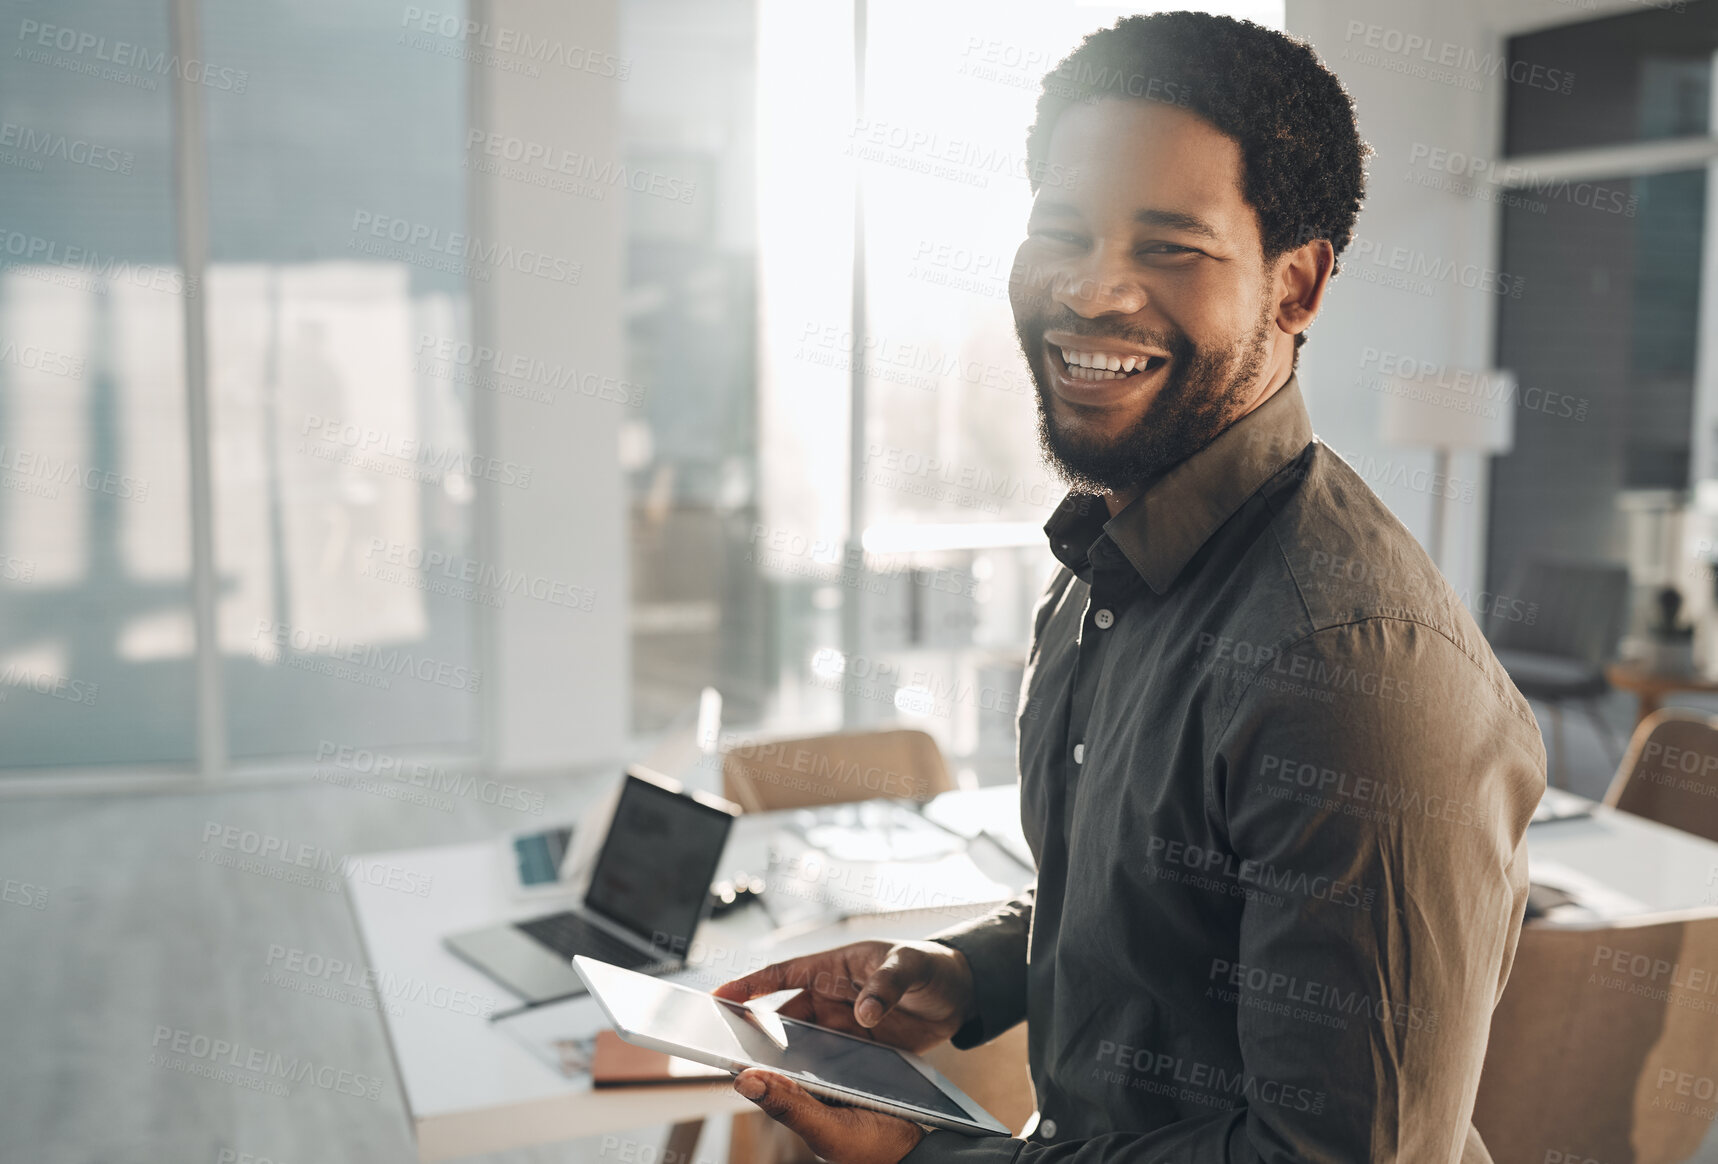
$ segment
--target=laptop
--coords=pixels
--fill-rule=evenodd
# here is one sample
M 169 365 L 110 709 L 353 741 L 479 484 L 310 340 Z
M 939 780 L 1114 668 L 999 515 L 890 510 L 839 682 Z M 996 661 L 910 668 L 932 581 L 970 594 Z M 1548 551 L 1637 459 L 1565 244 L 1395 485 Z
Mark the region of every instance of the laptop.
M 693 934 L 710 906 L 709 890 L 738 807 L 718 797 L 683 789 L 677 782 L 637 764 L 626 771 L 609 827 L 597 854 L 581 904 L 554 913 L 447 936 L 443 941 L 448 948 L 522 997 L 530 1006 L 587 992 L 570 958 L 583 955 L 652 975 L 683 967 Z

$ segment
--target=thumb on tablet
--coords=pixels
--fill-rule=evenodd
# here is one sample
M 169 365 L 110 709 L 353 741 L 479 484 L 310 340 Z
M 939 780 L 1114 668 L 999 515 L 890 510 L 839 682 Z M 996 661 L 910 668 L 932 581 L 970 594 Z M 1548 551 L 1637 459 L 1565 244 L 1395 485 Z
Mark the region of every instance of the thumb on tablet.
M 930 976 L 929 960 L 919 951 L 908 947 L 896 946 L 867 980 L 855 1000 L 854 1016 L 862 1027 L 875 1027 L 909 990 L 924 983 Z

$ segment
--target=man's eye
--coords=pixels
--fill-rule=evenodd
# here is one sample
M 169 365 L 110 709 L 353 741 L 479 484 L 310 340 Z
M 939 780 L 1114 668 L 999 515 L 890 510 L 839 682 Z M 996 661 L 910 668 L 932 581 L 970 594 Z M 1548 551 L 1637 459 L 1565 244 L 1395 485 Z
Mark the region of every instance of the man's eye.
M 1199 253 L 1197 249 L 1176 244 L 1160 243 L 1147 245 L 1141 252 L 1148 255 L 1168 256 L 1172 257 Z
M 1033 236 L 1076 245 L 1082 241 L 1081 236 L 1072 231 L 1048 228 L 1038 228 L 1028 231 Z

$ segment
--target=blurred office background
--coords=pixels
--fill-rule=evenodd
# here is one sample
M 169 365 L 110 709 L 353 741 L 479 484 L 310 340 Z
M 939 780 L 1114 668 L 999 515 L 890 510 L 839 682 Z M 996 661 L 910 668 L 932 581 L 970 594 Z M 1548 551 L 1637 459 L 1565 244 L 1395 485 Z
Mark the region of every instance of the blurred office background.
M 1039 528 L 1063 491 L 1037 458 L 1032 387 L 1014 345 L 1005 287 L 1029 202 L 1023 143 L 1041 77 L 1087 32 L 1143 7 L 1074 0 L 822 3 L 781 0 L 603 0 L 458 3 L 0 0 L 0 663 L 0 871 L 88 903 L 55 937 L 121 914 L 217 796 L 225 813 L 286 820 L 346 852 L 479 836 L 516 822 L 489 804 L 433 815 L 329 786 L 317 773 L 356 748 L 539 784 L 568 813 L 711 685 L 722 691 L 731 739 L 904 724 L 933 735 L 962 786 L 1012 781 L 1013 723 L 1031 606 L 1052 565 Z M 1541 703 L 1567 787 L 1600 795 L 1648 686 L 1668 702 L 1716 710 L 1718 493 L 1718 236 L 1709 232 L 1718 0 L 1237 1 L 1209 6 L 1308 37 L 1351 90 L 1375 156 L 1358 237 L 1305 349 L 1300 374 L 1316 429 L 1429 545 L 1481 625 L 1503 636 L 1556 600 L 1542 563 L 1610 564 L 1628 580 L 1599 665 L 1637 660 L 1630 683 L 1601 685 L 1591 718 Z M 1393 443 L 1391 403 L 1457 369 L 1513 373 L 1507 437 L 1436 448 Z M 39 1160 L 215 1158 L 219 1135 L 191 1125 L 133 1152 L 92 1131 L 62 1153 L 35 1139 L 0 1141 Z M 6 1094 L 34 1096 L 28 1135 L 66 1132 L 48 1101 L 101 1056 L 17 1017 L 65 1067 L 53 1085 L 8 1062 Z M 65 981 L 8 934 L 0 960 L 31 995 Z M 396 1108 L 355 1134 L 374 1160 L 409 1158 Z M 343 1034 L 387 1067 L 371 1014 Z

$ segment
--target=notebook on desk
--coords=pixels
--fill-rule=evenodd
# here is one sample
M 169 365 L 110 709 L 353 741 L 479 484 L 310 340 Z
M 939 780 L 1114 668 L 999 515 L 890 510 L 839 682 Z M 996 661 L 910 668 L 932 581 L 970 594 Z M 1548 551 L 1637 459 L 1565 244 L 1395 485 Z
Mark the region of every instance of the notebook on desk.
M 1530 825 L 1539 825 L 1559 821 L 1590 817 L 1596 802 L 1558 788 L 1547 787 L 1530 821 Z

